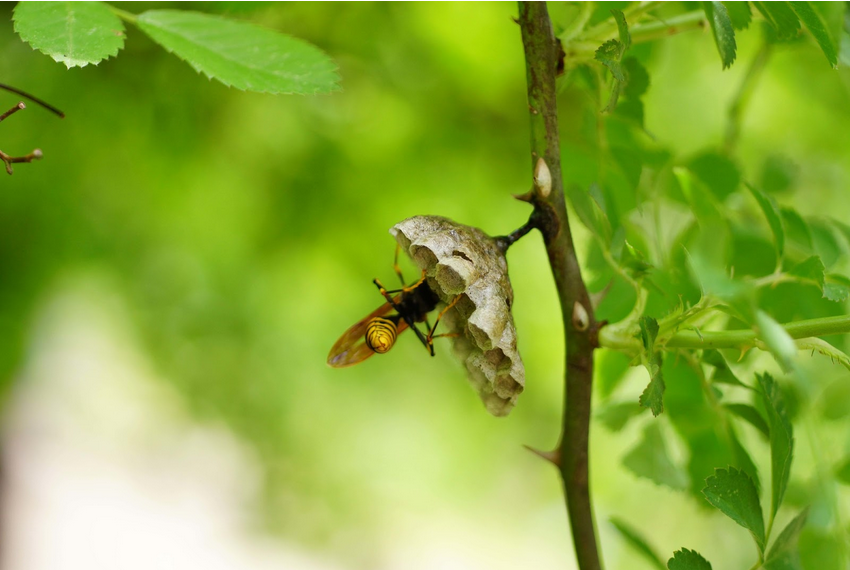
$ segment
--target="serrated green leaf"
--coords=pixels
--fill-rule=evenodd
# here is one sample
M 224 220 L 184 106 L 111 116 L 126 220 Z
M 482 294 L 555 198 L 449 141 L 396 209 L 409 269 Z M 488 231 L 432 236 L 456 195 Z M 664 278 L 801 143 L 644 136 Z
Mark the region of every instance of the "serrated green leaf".
M 625 82 L 625 76 L 620 61 L 624 48 L 623 44 L 619 40 L 613 39 L 602 44 L 596 51 L 594 56 L 596 60 L 600 62 L 608 68 L 616 80 L 620 82 Z
M 712 1 L 710 2 L 702 2 L 703 8 L 710 25 L 721 60 L 723 65 L 723 69 L 730 67 L 735 60 L 737 47 L 736 45 L 734 29 L 730 16 L 725 5 L 719 1 Z
M 116 56 L 124 44 L 125 35 L 123 23 L 110 9 L 107 5 L 101 2 L 19 2 L 16 6 L 13 14 L 15 30 L 26 43 L 70 68 L 76 66 L 83 67 L 90 63 L 96 64 L 105 59 Z
M 195 12 L 171 10 L 153 10 L 140 14 L 137 20 L 138 26 L 156 42 L 188 63 L 197 71 L 226 85 L 249 91 L 279 94 L 307 94 L 328 93 L 338 89 L 338 77 L 335 64 L 325 53 L 305 41 L 253 24 Z
M 813 255 L 795 266 L 788 271 L 789 274 L 799 277 L 808 282 L 812 282 L 823 291 L 825 276 L 825 268 L 819 256 Z
M 612 517 L 610 522 L 627 542 L 641 554 L 655 567 L 664 570 L 665 566 L 660 557 L 641 534 L 631 526 L 618 518 Z
M 829 33 L 823 21 L 820 16 L 813 8 L 810 2 L 804 1 L 793 1 L 789 3 L 792 9 L 810 32 L 817 42 L 832 67 L 837 69 L 838 57 L 837 42 Z
M 734 403 L 724 405 L 725 408 L 747 422 L 758 430 L 767 438 L 769 438 L 769 428 L 767 423 L 758 411 L 754 407 L 744 404 L 738 404 Z
M 789 39 L 797 36 L 800 30 L 800 24 L 797 16 L 788 4 L 788 2 L 780 1 L 773 1 L 767 2 L 757 1 L 753 3 L 758 10 L 773 27 L 776 31 L 777 37 L 781 40 Z
M 648 424 L 644 430 L 642 439 L 636 445 L 623 459 L 623 465 L 638 477 L 646 478 L 659 485 L 664 485 L 674 489 L 686 489 L 689 484 L 688 477 L 679 467 L 675 465 L 670 457 L 661 432 L 657 422 L 653 421 Z
M 763 341 L 768 349 L 786 373 L 793 369 L 797 351 L 797 347 L 794 341 L 785 329 L 775 320 L 762 310 L 756 311 L 755 322 L 759 339 Z
M 838 302 L 844 302 L 850 295 L 850 279 L 842 275 L 836 274 L 826 274 L 823 290 L 823 297 L 831 301 Z
M 771 463 L 771 518 L 776 514 L 784 497 L 788 482 L 793 454 L 793 433 L 792 428 L 779 387 L 769 374 L 756 375 L 762 393 L 762 397 L 766 412 L 770 435 Z
M 661 358 L 659 353 L 655 352 L 654 344 L 659 330 L 659 326 L 655 318 L 644 316 L 639 320 L 640 330 L 640 336 L 643 347 L 641 358 L 650 375 L 650 381 L 638 400 L 640 405 L 650 409 L 655 417 L 663 412 L 663 397 L 665 386 L 661 370 Z
M 726 7 L 735 30 L 739 30 L 746 29 L 750 24 L 752 17 L 752 13 L 748 2 L 744 1 L 724 1 L 723 4 Z
M 779 208 L 775 200 L 759 189 L 751 185 L 746 184 L 755 198 L 766 217 L 774 237 L 774 241 L 776 249 L 778 262 L 777 266 L 779 266 L 784 255 L 785 239 L 785 233 Z
M 757 545 L 760 554 L 764 553 L 765 543 L 765 533 L 764 522 L 757 490 L 755 484 L 747 474 L 733 467 L 726 469 L 716 469 L 715 474 L 707 479 L 703 493 L 708 502 L 750 532 Z
M 681 550 L 674 552 L 674 556 L 666 563 L 669 570 L 712 570 L 711 564 L 697 552 L 683 548 Z
M 631 45 L 631 37 L 629 31 L 628 25 L 626 21 L 624 13 L 620 10 L 612 9 L 611 12 L 617 24 L 618 29 L 619 39 L 623 46 L 623 52 L 629 49 Z
M 764 570 L 802 570 L 798 545 L 801 531 L 805 525 L 808 513 L 808 508 L 802 511 L 793 519 L 789 523 L 774 542 L 767 554 L 763 566 Z

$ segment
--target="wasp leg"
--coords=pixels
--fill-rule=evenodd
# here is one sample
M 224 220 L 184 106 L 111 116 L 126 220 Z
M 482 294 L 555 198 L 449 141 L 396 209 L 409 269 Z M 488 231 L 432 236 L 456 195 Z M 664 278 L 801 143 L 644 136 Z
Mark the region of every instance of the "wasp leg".
M 374 279 L 373 282 L 378 288 L 380 292 L 397 313 L 402 317 L 407 324 L 414 332 L 426 348 L 433 354 L 433 348 L 427 337 L 419 329 L 411 317 L 407 314 L 399 310 L 399 306 L 392 297 L 392 291 L 386 290 L 378 279 Z M 426 278 L 423 271 L 423 276 L 419 283 L 421 283 Z
M 398 259 L 401 246 L 397 243 L 395 251 L 393 266 L 395 272 L 398 276 L 400 280 L 402 287 L 405 287 L 405 280 L 403 276 L 402 271 L 398 263 Z
M 444 308 L 440 311 L 432 328 L 431 327 L 427 336 L 427 340 L 432 356 L 434 356 L 433 339 L 444 336 L 449 337 L 456 337 L 460 335 L 457 333 L 447 333 L 435 336 L 434 334 L 439 323 L 444 314 L 456 305 L 462 296 L 458 295 Z
M 424 282 L 427 278 L 425 270 L 423 270 L 420 279 L 414 283 L 409 286 L 405 286 L 400 289 L 390 290 L 385 291 L 390 294 L 403 293 L 411 292 Z

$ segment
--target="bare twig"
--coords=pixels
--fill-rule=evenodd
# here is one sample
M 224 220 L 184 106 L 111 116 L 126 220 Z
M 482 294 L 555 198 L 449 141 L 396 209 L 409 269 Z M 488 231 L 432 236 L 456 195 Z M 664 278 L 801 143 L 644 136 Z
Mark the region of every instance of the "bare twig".
M 528 89 L 528 101 L 531 123 L 531 156 L 533 173 L 540 172 L 539 160 L 543 159 L 551 177 L 551 186 L 544 190 L 538 183 L 528 197 L 534 208 L 534 216 L 542 233 L 558 291 L 566 340 L 565 403 L 561 439 L 557 453 L 549 454 L 557 463 L 563 482 L 578 564 L 581 570 L 600 570 L 600 564 L 589 490 L 588 455 L 590 408 L 593 367 L 592 355 L 598 328 L 576 256 L 565 205 L 561 169 L 555 82 L 558 50 L 545 2 L 519 2 L 519 19 L 526 62 Z M 587 320 L 577 325 L 573 319 L 576 303 L 585 309 Z

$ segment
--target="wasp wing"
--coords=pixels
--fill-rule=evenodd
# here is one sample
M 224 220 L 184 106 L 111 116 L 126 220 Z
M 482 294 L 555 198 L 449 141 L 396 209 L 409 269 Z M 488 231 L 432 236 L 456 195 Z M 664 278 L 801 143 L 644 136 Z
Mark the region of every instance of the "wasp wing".
M 365 335 L 368 324 L 372 319 L 385 315 L 394 309 L 390 303 L 386 303 L 359 321 L 347 330 L 335 343 L 328 356 L 328 365 L 337 368 L 348 367 L 359 363 L 375 354 L 365 343 Z M 398 325 L 398 335 L 409 326 L 402 319 Z M 397 303 L 400 299 L 400 295 L 393 300 Z

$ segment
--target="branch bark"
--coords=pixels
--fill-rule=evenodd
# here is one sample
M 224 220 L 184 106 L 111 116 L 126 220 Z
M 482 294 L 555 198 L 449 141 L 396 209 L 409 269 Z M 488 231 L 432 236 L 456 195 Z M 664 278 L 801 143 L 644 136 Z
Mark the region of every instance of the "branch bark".
M 551 175 L 551 186 L 542 191 L 539 185 L 526 197 L 534 206 L 534 218 L 543 235 L 560 302 L 565 333 L 565 399 L 562 432 L 558 452 L 552 456 L 562 477 L 578 565 L 581 570 L 600 570 L 600 565 L 589 489 L 588 452 L 593 366 L 592 352 L 595 347 L 598 328 L 576 256 L 566 210 L 561 170 L 557 106 L 555 83 L 559 47 L 554 36 L 545 2 L 519 2 L 519 19 L 526 62 L 531 133 L 532 172 L 539 172 L 538 162 L 542 157 Z

